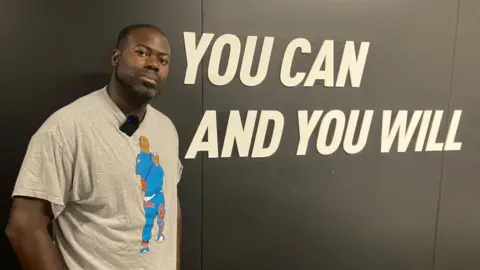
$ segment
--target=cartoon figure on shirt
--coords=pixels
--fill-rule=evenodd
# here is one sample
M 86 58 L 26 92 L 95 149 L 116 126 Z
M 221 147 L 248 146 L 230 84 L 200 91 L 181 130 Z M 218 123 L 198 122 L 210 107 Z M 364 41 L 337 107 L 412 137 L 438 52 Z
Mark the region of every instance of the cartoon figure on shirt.
M 158 230 L 156 238 L 158 243 L 166 239 L 163 234 L 163 230 L 165 226 L 164 218 L 165 216 L 165 200 L 163 192 L 164 175 L 164 171 L 159 162 L 159 156 L 150 152 L 149 142 L 148 138 L 141 136 L 140 139 L 140 152 L 137 156 L 136 167 L 136 174 L 140 176 L 141 187 L 144 194 L 144 201 L 145 223 L 142 234 L 142 242 L 140 252 L 144 253 L 150 250 L 149 244 L 152 234 L 155 218 L 157 218 Z

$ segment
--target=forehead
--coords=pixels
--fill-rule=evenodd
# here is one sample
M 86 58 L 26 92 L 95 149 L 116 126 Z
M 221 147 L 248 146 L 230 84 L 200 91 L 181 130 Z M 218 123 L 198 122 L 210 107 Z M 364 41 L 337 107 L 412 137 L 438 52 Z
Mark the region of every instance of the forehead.
M 140 28 L 131 30 L 127 38 L 127 47 L 132 48 L 138 46 L 144 46 L 159 53 L 164 53 L 170 55 L 170 47 L 168 41 L 165 36 L 161 34 L 161 33 L 154 29 L 148 28 Z

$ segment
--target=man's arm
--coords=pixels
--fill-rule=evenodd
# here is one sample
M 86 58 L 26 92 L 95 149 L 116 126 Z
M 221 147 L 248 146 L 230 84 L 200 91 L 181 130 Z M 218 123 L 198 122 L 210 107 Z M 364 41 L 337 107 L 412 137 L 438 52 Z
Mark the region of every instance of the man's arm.
M 13 203 L 8 223 L 5 232 L 14 250 L 18 257 L 23 269 L 28 270 L 58 270 L 62 269 L 62 264 L 58 252 L 48 231 L 48 226 L 51 221 L 53 216 L 50 202 L 43 200 L 33 198 L 21 197 L 14 197 Z
M 177 270 L 180 270 L 181 268 L 181 250 L 182 232 L 182 215 L 181 210 L 180 203 L 178 200 L 177 207 Z

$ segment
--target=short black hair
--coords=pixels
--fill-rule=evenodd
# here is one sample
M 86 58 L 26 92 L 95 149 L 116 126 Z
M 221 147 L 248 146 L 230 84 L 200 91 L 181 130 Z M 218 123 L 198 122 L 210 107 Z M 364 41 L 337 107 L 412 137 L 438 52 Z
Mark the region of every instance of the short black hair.
M 125 27 L 119 32 L 116 43 L 116 47 L 119 48 L 119 47 L 123 41 L 127 38 L 131 31 L 138 29 L 144 28 L 148 28 L 153 29 L 157 31 L 163 35 L 165 37 L 166 37 L 165 33 L 158 27 L 154 25 L 150 24 L 133 24 Z

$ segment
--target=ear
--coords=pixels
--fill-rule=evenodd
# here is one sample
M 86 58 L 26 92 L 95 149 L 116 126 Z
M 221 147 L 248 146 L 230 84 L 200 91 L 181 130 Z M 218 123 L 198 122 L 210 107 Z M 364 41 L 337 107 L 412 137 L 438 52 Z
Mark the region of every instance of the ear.
M 120 50 L 116 49 L 115 49 L 113 50 L 112 51 L 111 64 L 114 68 L 115 67 L 118 65 L 118 61 L 121 54 Z

